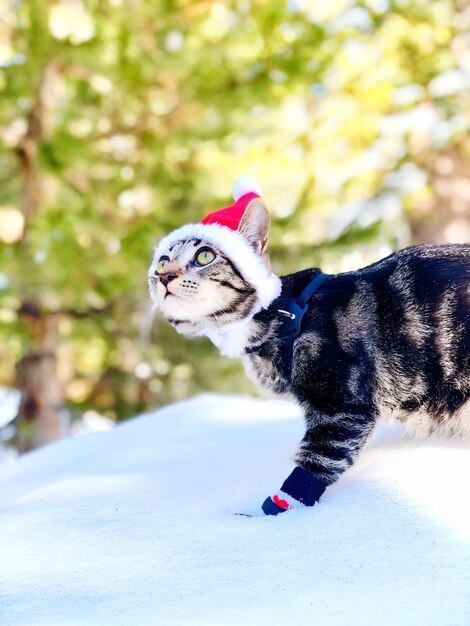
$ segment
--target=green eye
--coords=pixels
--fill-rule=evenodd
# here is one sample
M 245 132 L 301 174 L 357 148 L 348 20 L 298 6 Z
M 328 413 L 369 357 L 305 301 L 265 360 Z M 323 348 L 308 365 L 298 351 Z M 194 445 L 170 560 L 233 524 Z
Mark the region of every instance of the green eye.
M 162 257 L 159 261 L 156 268 L 158 273 L 162 273 L 165 267 L 166 266 L 167 266 L 169 262 L 169 258 L 167 257 Z
M 215 258 L 215 254 L 210 250 L 206 249 L 198 253 L 194 261 L 194 265 L 199 266 L 205 266 L 212 262 Z

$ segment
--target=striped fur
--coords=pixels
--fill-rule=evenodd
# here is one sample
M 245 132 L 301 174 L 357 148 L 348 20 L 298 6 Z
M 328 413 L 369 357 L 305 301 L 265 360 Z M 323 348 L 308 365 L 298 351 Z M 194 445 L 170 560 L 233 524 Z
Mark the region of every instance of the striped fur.
M 397 419 L 418 436 L 470 436 L 470 245 L 427 245 L 405 249 L 361 270 L 330 277 L 312 299 L 301 333 L 294 343 L 294 355 L 291 373 L 282 370 L 281 343 L 276 337 L 276 322 L 252 322 L 252 346 L 262 339 L 262 349 L 256 354 L 246 354 L 243 359 L 248 369 L 264 385 L 281 394 L 286 393 L 296 398 L 305 410 L 307 431 L 296 458 L 297 463 L 331 483 L 352 463 L 373 429 L 378 418 Z M 314 269 L 283 277 L 283 296 L 298 295 L 318 270 Z M 277 308 L 275 300 L 269 309 Z

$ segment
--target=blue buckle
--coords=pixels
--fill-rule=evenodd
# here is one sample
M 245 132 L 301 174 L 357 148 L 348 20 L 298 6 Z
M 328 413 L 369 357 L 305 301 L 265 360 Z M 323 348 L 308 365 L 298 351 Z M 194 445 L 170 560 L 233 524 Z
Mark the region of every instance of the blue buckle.
M 302 308 L 295 299 L 288 299 L 285 308 L 278 308 L 277 312 L 281 314 L 281 322 L 280 337 L 285 338 L 293 336 L 295 338 L 300 333 L 300 329 L 303 316 L 307 312 L 308 308 L 306 303 Z

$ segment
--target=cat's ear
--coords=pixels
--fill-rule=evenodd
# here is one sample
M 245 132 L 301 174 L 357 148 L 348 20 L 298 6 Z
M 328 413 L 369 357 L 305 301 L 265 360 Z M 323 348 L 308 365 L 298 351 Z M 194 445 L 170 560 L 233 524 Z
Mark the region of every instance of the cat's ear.
M 248 205 L 240 222 L 238 230 L 252 246 L 256 253 L 262 256 L 266 256 L 266 252 L 268 237 L 270 223 L 270 219 L 268 211 L 264 203 L 261 198 L 254 198 Z

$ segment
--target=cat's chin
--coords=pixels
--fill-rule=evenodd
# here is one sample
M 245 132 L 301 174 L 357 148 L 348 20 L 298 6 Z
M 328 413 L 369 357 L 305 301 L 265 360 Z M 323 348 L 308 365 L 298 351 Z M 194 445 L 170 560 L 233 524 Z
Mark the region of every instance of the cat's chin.
M 245 323 L 248 320 L 242 319 L 233 321 L 229 323 L 215 322 L 209 319 L 185 320 L 181 320 L 165 316 L 170 325 L 180 334 L 189 337 L 205 336 L 209 337 L 214 334 L 225 333 L 226 331 Z
M 178 332 L 178 334 L 182 335 L 188 338 L 199 337 L 204 334 L 201 329 L 198 325 L 194 325 L 187 323 L 179 325 L 172 324 L 173 328 Z
M 193 321 L 188 319 L 188 314 L 192 308 L 191 303 L 187 302 L 184 298 L 169 292 L 164 295 L 158 297 L 157 307 L 162 313 L 165 318 L 171 323 L 171 320 L 180 320 Z

